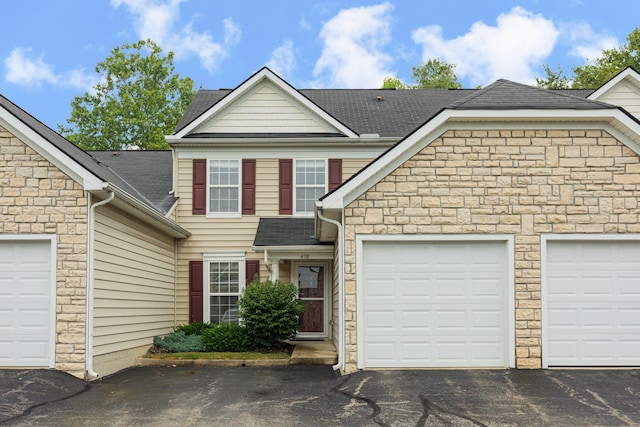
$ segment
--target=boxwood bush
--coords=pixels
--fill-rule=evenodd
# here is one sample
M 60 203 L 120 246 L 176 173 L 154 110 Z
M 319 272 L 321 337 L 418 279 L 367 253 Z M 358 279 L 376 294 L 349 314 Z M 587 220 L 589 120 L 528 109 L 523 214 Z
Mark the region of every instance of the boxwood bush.
M 178 331 L 165 336 L 154 336 L 153 342 L 155 346 L 165 349 L 169 352 L 199 352 L 203 351 L 203 345 L 201 337 L 198 335 L 188 335 L 183 331 Z
M 201 321 L 197 321 L 189 324 L 183 324 L 179 325 L 174 328 L 174 332 L 183 331 L 187 335 L 202 335 L 203 331 L 207 329 L 211 324 Z
M 246 287 L 238 302 L 239 314 L 248 335 L 259 347 L 281 347 L 283 341 L 296 335 L 299 328 L 299 316 L 304 309 L 304 302 L 298 298 L 298 288 L 292 283 L 284 283 L 278 280 L 274 282 L 268 280 L 263 282 L 253 281 L 250 286 Z
M 212 324 L 202 332 L 202 342 L 205 351 L 212 352 L 238 352 L 249 351 L 253 349 L 254 345 L 245 328 L 237 324 Z

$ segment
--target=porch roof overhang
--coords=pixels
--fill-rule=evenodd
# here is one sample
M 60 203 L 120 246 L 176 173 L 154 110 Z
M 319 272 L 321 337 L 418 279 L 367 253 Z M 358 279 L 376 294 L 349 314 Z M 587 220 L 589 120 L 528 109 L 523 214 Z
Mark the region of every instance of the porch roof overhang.
M 334 247 L 332 243 L 321 242 L 316 238 L 314 218 L 277 217 L 279 218 L 260 218 L 252 248 L 255 252 L 268 252 L 270 259 L 324 259 L 333 256 Z

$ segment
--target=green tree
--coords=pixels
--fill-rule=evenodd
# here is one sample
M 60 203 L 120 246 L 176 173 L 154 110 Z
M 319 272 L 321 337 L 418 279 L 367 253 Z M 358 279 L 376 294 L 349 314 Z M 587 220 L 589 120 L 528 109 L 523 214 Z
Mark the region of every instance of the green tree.
M 110 56 L 97 64 L 95 69 L 99 77 L 99 82 L 93 87 L 93 91 L 74 97 L 71 103 L 72 109 L 71 116 L 66 122 L 72 126 L 58 126 L 60 132 L 72 142 L 84 149 L 101 149 L 112 150 L 132 148 L 147 149 L 160 149 L 169 148 L 163 136 L 172 132 L 195 93 L 192 78 L 182 78 L 174 72 L 173 51 L 164 56 L 160 47 L 150 40 L 142 40 L 132 44 L 124 44 L 112 50 Z
M 388 76 L 383 79 L 382 89 L 394 89 L 399 90 L 406 89 L 406 86 L 404 82 L 398 78 L 389 76 Z
M 537 77 L 535 78 L 537 86 L 542 88 L 551 89 L 566 89 L 570 88 L 570 83 L 569 78 L 565 75 L 559 66 L 558 71 L 552 71 L 546 63 L 543 67 L 546 74 L 546 78 L 541 78 Z
M 406 84 L 396 77 L 384 77 L 382 89 L 406 89 L 427 88 L 458 89 L 462 88 L 462 84 L 454 71 L 456 65 L 447 63 L 438 59 L 431 59 L 422 65 L 418 65 L 411 68 L 412 72 L 411 80 L 412 84 Z
M 422 88 L 461 89 L 462 85 L 459 79 L 455 74 L 454 70 L 457 65 L 447 63 L 438 59 L 430 59 L 425 64 L 412 67 L 412 77 L 413 87 Z
M 573 77 L 569 77 L 565 76 L 560 68 L 558 72 L 551 71 L 547 65 L 544 66 L 547 76 L 543 79 L 536 78 L 536 82 L 539 87 L 552 88 L 565 88 L 569 87 L 577 89 L 593 89 L 601 86 L 625 68 L 630 66 L 640 71 L 640 29 L 636 28 L 627 36 L 627 42 L 619 48 L 606 49 L 601 52 L 601 56 L 595 59 L 592 63 L 572 68 Z

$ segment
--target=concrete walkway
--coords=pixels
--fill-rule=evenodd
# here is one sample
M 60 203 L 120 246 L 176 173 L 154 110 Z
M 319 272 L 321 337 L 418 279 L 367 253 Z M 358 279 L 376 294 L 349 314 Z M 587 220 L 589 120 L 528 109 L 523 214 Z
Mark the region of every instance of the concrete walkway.
M 337 351 L 332 341 L 326 340 L 324 341 L 291 341 L 295 346 L 290 363 L 296 365 L 333 365 L 337 363 Z
M 326 341 L 290 341 L 295 347 L 290 359 L 207 359 L 187 360 L 165 359 L 156 359 L 141 357 L 137 358 L 134 366 L 199 366 L 222 367 L 261 367 L 291 365 L 333 365 L 337 363 L 337 351 L 332 341 L 324 340 Z

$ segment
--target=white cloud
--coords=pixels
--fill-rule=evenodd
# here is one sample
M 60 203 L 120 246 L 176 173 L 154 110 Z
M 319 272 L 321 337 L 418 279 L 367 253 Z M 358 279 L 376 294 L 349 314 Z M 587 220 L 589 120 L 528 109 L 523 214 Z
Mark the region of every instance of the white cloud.
M 389 3 L 383 3 L 378 5 L 344 9 L 324 24 L 320 34 L 324 46 L 321 56 L 315 64 L 314 73 L 316 80 L 312 85 L 323 87 L 342 87 L 346 88 L 367 87 L 379 87 L 382 83 L 384 77 L 392 73 L 388 68 L 393 59 L 383 51 L 384 46 L 390 41 L 391 16 L 390 12 L 394 7 Z
M 486 85 L 500 78 L 504 78 L 524 83 L 533 83 L 536 75 L 535 69 L 550 55 L 559 36 L 559 31 L 551 20 L 545 19 L 542 15 L 529 12 L 520 7 L 515 7 L 511 11 L 498 16 L 496 26 L 489 26 L 482 22 L 475 22 L 467 33 L 454 39 L 445 40 L 442 35 L 442 29 L 438 26 L 432 26 L 416 29 L 412 35 L 414 42 L 423 45 L 423 62 L 434 57 L 456 65 L 455 73 L 462 79 L 467 78 L 473 85 L 479 84 Z
M 192 24 L 187 24 L 180 28 L 178 26 L 180 4 L 187 0 L 111 0 L 111 4 L 115 7 L 125 6 L 135 17 L 136 31 L 140 39 L 151 39 L 164 49 L 175 53 L 177 59 L 184 59 L 194 55 L 198 57 L 203 67 L 212 73 L 226 57 L 231 49 L 240 41 L 241 29 L 229 18 L 223 20 L 223 33 L 221 42 L 215 41 L 210 33 L 194 31 Z
M 585 22 L 570 22 L 566 23 L 561 23 L 559 26 L 561 33 L 561 38 L 566 40 L 572 46 L 569 52 L 570 55 L 580 58 L 585 62 L 593 60 L 601 56 L 602 50 L 618 47 L 620 44 L 616 38 L 606 33 L 599 34 L 594 32 L 590 25 Z
M 54 66 L 45 62 L 43 54 L 37 57 L 32 57 L 30 49 L 26 48 L 16 47 L 11 52 L 4 60 L 5 72 L 5 80 L 14 84 L 29 87 L 38 87 L 44 84 L 62 87 L 70 87 L 89 91 L 96 82 L 96 77 L 90 74 L 86 74 L 82 69 L 76 69 L 62 73 L 55 73 Z
M 287 79 L 295 69 L 296 65 L 295 55 L 293 42 L 290 39 L 285 41 L 282 45 L 277 48 L 272 52 L 270 60 L 265 65 L 281 77 Z

